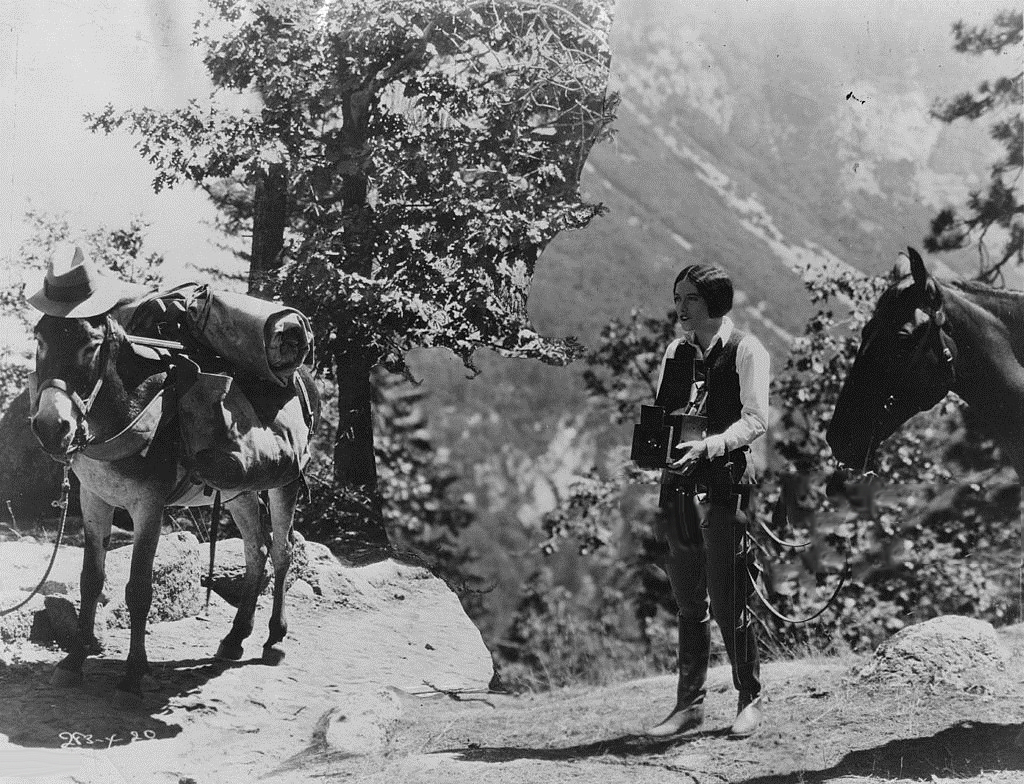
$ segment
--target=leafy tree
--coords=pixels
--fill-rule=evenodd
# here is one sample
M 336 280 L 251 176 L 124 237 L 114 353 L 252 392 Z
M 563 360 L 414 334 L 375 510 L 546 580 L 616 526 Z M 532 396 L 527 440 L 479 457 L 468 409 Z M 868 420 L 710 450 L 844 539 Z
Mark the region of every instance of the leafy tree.
M 531 328 L 526 310 L 528 287 L 540 252 L 559 231 L 583 227 L 602 209 L 581 199 L 577 188 L 584 160 L 613 117 L 614 98 L 606 94 L 610 0 L 350 0 L 346 2 L 210 0 L 213 11 L 196 30 L 215 89 L 209 106 L 195 102 L 173 111 L 107 109 L 88 118 L 93 130 L 127 129 L 141 136 L 136 148 L 157 168 L 156 190 L 184 180 L 205 185 L 233 176 L 245 189 L 220 188 L 216 201 L 236 228 L 249 222 L 244 201 L 251 199 L 251 293 L 276 294 L 307 312 L 314 321 L 321 363 L 335 373 L 340 420 L 334 450 L 335 478 L 373 493 L 377 480 L 372 433 L 370 368 L 378 364 L 403 372 L 405 352 L 416 346 L 449 348 L 471 368 L 473 352 L 483 346 L 507 355 L 564 364 L 582 353 L 575 340 L 543 338 Z M 237 92 L 254 98 L 256 106 L 238 108 Z
M 985 116 L 994 117 L 990 135 L 1005 149 L 1005 154 L 992 167 L 987 188 L 971 192 L 963 212 L 954 207 L 945 208 L 934 218 L 925 245 L 932 252 L 964 248 L 977 241 L 980 261 L 979 278 L 990 282 L 999 279 L 1003 267 L 1012 260 L 1024 263 L 1024 207 L 1020 199 L 1020 182 L 1024 158 L 1024 121 L 1021 111 L 1024 100 L 1024 70 L 1012 75 L 981 83 L 975 91 L 966 91 L 946 101 L 936 101 L 931 112 L 933 117 L 949 124 L 959 119 L 977 120 Z M 972 27 L 959 20 L 953 25 L 954 47 L 956 51 L 972 55 L 1001 54 L 1005 50 L 1020 50 L 1024 25 L 1024 12 L 1005 10 L 996 15 L 988 27 Z M 1005 242 L 993 260 L 986 246 L 987 235 L 996 226 L 1001 230 L 999 237 L 1005 236 Z

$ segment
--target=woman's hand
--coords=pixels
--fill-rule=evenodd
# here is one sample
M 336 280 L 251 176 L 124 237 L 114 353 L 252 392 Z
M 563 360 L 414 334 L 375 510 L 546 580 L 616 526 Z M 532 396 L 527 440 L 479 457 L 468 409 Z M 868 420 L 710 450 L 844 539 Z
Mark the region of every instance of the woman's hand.
M 682 452 L 681 457 L 669 464 L 668 470 L 685 476 L 694 470 L 699 461 L 707 457 L 708 449 L 706 442 L 702 440 L 689 441 L 678 444 L 675 449 Z

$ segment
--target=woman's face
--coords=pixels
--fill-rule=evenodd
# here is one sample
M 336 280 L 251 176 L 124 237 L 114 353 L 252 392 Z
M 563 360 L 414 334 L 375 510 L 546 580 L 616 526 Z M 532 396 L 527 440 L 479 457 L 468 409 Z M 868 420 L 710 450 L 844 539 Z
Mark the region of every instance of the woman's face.
M 676 284 L 674 292 L 674 302 L 676 313 L 684 330 L 693 331 L 707 324 L 711 319 L 708 313 L 706 301 L 689 279 L 683 279 Z

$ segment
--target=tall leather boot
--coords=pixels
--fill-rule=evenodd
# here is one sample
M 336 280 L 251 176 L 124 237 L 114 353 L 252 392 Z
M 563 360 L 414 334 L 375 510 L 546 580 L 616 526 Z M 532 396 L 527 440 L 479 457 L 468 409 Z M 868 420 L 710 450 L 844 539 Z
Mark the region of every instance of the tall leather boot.
M 670 737 L 699 727 L 703 723 L 704 713 L 705 682 L 707 674 L 710 650 L 710 621 L 679 618 L 677 703 L 668 717 L 647 732 L 650 737 Z

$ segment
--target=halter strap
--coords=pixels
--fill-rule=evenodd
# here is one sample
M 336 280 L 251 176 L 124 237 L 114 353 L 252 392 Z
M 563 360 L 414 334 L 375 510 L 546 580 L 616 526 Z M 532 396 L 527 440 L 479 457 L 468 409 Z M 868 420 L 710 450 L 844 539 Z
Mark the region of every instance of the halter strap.
M 30 404 L 33 415 L 38 408 L 39 399 L 43 391 L 53 388 L 63 393 L 72 403 L 79 415 L 75 434 L 64 457 L 69 457 L 75 452 L 86 447 L 95 440 L 86 427 L 86 420 L 102 388 L 107 364 L 110 358 L 109 342 L 111 337 L 109 325 L 105 325 L 103 337 L 100 347 L 99 373 L 96 381 L 87 397 L 83 399 L 76 391 L 72 390 L 64 379 L 51 378 L 36 387 L 31 396 Z

